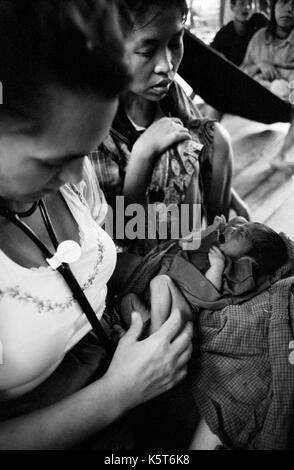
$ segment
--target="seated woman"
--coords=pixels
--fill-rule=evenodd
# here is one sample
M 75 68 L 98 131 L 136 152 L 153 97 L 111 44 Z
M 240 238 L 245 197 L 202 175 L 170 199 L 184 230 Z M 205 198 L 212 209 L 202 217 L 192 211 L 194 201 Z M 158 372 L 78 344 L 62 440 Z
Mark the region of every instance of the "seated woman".
M 242 70 L 283 99 L 288 100 L 291 91 L 290 84 L 294 77 L 294 8 L 293 1 L 289 0 L 276 0 L 272 2 L 270 23 L 268 27 L 262 29 L 255 34 L 248 46 L 246 54 L 242 66 Z
M 274 0 L 271 4 L 271 14 L 269 26 L 258 31 L 254 36 L 248 46 L 247 52 L 242 66 L 242 70 L 283 99 L 293 103 L 293 95 L 292 88 L 294 77 L 294 10 L 293 1 L 289 0 Z M 281 131 L 285 136 L 285 140 L 282 148 L 278 154 L 271 163 L 272 168 L 283 171 L 288 175 L 292 175 L 294 170 L 293 155 L 293 121 L 288 133 L 288 126 Z M 231 116 L 226 116 L 222 122 L 231 135 L 238 133 L 237 127 L 242 130 L 246 128 L 248 136 L 251 132 L 255 133 L 264 131 L 269 128 L 262 124 L 241 119 L 231 119 Z
M 4 91 L 4 102 L 0 109 L 0 338 L 3 360 L 0 366 L 0 449 L 61 449 L 85 447 L 124 449 L 132 449 L 133 415 L 128 412 L 173 387 L 185 377 L 191 350 L 192 326 L 187 320 L 191 311 L 183 298 L 160 331 L 146 340 L 139 341 L 143 325 L 139 316 L 134 314 L 131 328 L 119 343 L 113 356 L 114 345 L 108 341 L 112 331 L 111 317 L 105 313 L 107 283 L 116 265 L 116 251 L 112 240 L 100 226 L 105 216 L 106 204 L 84 155 L 103 140 L 109 129 L 117 108 L 118 96 L 128 81 L 128 70 L 126 65 L 122 23 L 115 0 L 73 0 L 66 2 L 43 0 L 4 1 L 0 2 L 0 44 L 1 80 Z M 105 323 L 108 318 L 108 335 L 98 328 L 97 317 Z M 100 340 L 95 337 L 91 327 L 97 329 Z
M 127 1 L 136 20 L 133 29 L 127 40 L 133 77 L 128 91 L 121 99 L 120 106 L 109 136 L 99 148 L 91 154 L 103 190 L 109 203 L 114 207 L 116 195 L 125 195 L 125 206 L 134 203 L 141 204 L 164 203 L 165 205 L 186 203 L 191 206 L 196 203 L 202 203 L 207 215 L 208 223 L 212 223 L 215 216 L 223 213 L 227 217 L 231 205 L 238 214 L 248 218 L 249 214 L 246 207 L 231 188 L 232 168 L 232 153 L 228 136 L 219 124 L 199 117 L 196 109 L 174 79 L 183 55 L 183 44 L 184 24 L 187 13 L 186 1 L 154 0 Z M 190 132 L 195 141 L 194 156 L 190 153 L 188 160 L 184 158 L 185 150 L 175 150 L 175 145 L 189 138 Z M 143 254 L 151 250 L 148 240 L 142 243 L 139 251 Z M 198 183 L 198 161 L 200 168 L 200 195 Z

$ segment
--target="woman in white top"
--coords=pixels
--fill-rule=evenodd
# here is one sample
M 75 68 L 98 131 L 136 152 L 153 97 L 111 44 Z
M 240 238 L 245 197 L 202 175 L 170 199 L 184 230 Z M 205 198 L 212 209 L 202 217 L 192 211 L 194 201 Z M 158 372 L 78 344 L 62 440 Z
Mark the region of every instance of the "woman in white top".
M 242 67 L 243 70 L 273 92 L 283 99 L 289 101 L 293 106 L 294 54 L 294 0 L 274 0 L 271 5 L 271 15 L 269 27 L 261 30 L 254 36 L 248 46 L 247 52 Z M 293 152 L 293 118 L 292 120 L 291 127 L 285 139 L 282 149 L 272 162 L 272 167 L 281 170 L 287 174 L 292 175 L 294 171 Z
M 124 415 L 130 410 L 171 388 L 186 376 L 186 365 L 191 353 L 192 326 L 182 318 L 190 313 L 184 301 L 171 311 L 169 319 L 161 329 L 146 340 L 138 341 L 143 327 L 139 315 L 134 314 L 132 326 L 119 343 L 107 371 L 96 370 L 101 378 L 88 377 L 78 385 L 73 385 L 80 378 L 67 375 L 72 364 L 70 355 L 88 336 L 91 326 L 52 260 L 58 264 L 58 256 L 48 257 L 14 221 L 19 219 L 31 229 L 50 252 L 55 253 L 56 247 L 42 207 L 50 217 L 59 243 L 69 239 L 81 246 L 81 253 L 71 259 L 70 267 L 97 316 L 101 318 L 104 312 L 107 289 L 106 284 L 115 269 L 116 254 L 112 239 L 99 227 L 106 215 L 106 205 L 84 155 L 105 137 L 117 108 L 117 96 L 127 83 L 128 75 L 124 55 L 122 19 L 113 0 L 70 0 L 64 3 L 57 0 L 24 0 L 11 2 L 4 0 L 0 6 L 0 78 L 3 86 L 4 104 L 0 106 L 0 383 L 0 449 L 17 449 L 74 448 Z
M 294 79 L 294 4 L 293 0 L 276 0 L 272 2 L 270 23 L 268 27 L 262 29 L 256 33 L 249 44 L 242 66 L 243 70 L 273 92 L 283 99 L 288 100 L 291 92 L 291 83 Z

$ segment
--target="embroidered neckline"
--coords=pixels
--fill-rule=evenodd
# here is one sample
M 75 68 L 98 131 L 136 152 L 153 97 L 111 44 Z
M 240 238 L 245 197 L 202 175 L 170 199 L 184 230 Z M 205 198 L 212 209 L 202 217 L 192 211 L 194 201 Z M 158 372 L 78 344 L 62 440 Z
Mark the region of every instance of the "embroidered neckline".
M 0 302 L 5 295 L 6 295 L 21 302 L 29 303 L 35 305 L 39 313 L 48 313 L 54 311 L 60 313 L 66 310 L 72 306 L 76 302 L 72 295 L 66 298 L 66 300 L 62 302 L 53 302 L 49 299 L 43 300 L 39 297 L 24 291 L 23 292 L 17 284 L 16 286 L 5 289 L 0 289 Z M 88 277 L 84 284 L 81 286 L 83 291 L 89 289 L 95 280 L 99 272 L 100 265 L 102 264 L 104 260 L 105 248 L 100 239 L 97 235 L 97 259 L 92 272 Z M 58 272 L 55 274 L 59 276 Z M 40 267 L 46 269 L 48 268 L 42 267 Z

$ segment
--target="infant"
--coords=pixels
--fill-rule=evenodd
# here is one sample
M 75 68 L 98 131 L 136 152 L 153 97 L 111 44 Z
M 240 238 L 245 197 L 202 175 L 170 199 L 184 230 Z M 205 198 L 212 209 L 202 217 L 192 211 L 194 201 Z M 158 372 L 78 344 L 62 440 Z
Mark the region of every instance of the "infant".
M 287 262 L 288 258 L 287 248 L 281 236 L 266 225 L 254 222 L 249 222 L 241 217 L 235 217 L 228 222 L 222 216 L 215 218 L 214 223 L 201 233 L 201 243 L 199 248 L 192 251 L 187 248 L 187 238 L 170 244 L 170 247 L 160 259 L 157 275 L 150 279 L 146 278 L 146 287 L 137 291 L 135 289 L 122 298 L 120 305 L 121 315 L 126 327 L 130 324 L 131 313 L 136 310 L 141 314 L 145 322 L 151 323 L 151 332 L 157 330 L 166 320 L 171 308 L 176 307 L 180 297 L 179 290 L 193 308 L 220 308 L 219 300 L 235 297 L 235 303 L 246 300 L 246 296 L 251 295 L 267 280 L 272 276 L 277 269 Z M 142 284 L 139 272 L 139 276 L 137 285 Z M 143 259 L 144 275 L 146 274 L 146 267 Z

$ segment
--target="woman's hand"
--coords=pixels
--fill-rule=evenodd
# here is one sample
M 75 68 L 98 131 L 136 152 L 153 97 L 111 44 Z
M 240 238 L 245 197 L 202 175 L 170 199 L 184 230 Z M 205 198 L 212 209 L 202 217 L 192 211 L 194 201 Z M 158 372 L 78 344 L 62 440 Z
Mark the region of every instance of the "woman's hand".
M 137 158 L 150 160 L 152 161 L 173 145 L 187 139 L 191 139 L 188 129 L 183 126 L 182 122 L 178 119 L 164 117 L 154 123 L 146 129 L 146 130 L 135 143 L 132 150 L 132 155 Z
M 128 163 L 123 190 L 123 194 L 125 197 L 125 205 L 127 206 L 133 203 L 142 204 L 144 203 L 147 187 L 150 182 L 156 158 L 160 156 L 163 152 L 174 144 L 191 138 L 189 131 L 184 127 L 179 119 L 163 118 L 154 123 L 138 138 L 133 147 L 130 159 Z
M 183 328 L 182 316 L 179 310 L 174 310 L 160 329 L 145 340 L 139 341 L 143 327 L 142 317 L 137 313 L 133 313 L 131 327 L 120 341 L 110 366 L 104 378 L 109 382 L 110 388 L 116 392 L 120 408 L 125 411 L 147 401 L 168 390 L 183 379 L 187 372 L 187 363 L 191 356 L 193 330 L 192 323 L 188 322 Z
M 258 63 L 258 67 L 262 75 L 262 78 L 266 80 L 272 81 L 278 78 L 280 78 L 278 72 L 274 66 L 268 62 L 264 61 L 262 61 Z

